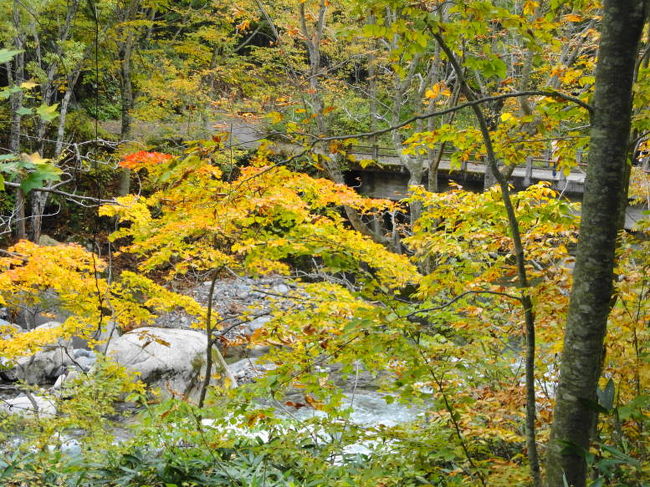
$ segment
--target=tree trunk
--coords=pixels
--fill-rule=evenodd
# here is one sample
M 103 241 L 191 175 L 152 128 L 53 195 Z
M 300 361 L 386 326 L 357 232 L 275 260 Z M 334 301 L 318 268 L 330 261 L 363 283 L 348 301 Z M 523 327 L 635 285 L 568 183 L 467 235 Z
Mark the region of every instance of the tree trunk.
M 16 228 L 15 233 L 17 239 L 26 239 L 27 236 L 26 229 L 25 194 L 19 186 L 16 190 L 15 205 L 14 211 L 16 216 Z
M 75 71 L 68 76 L 66 91 L 61 101 L 57 127 L 57 133 L 53 155 L 55 160 L 62 153 L 65 134 L 65 124 L 69 107 L 73 92 L 80 74 L 81 65 Z M 49 193 L 44 191 L 32 191 L 31 233 L 30 238 L 33 242 L 38 243 L 42 232 L 42 226 L 43 216 L 49 197 Z
M 131 135 L 131 127 L 132 121 L 131 116 L 131 112 L 133 105 L 133 92 L 131 72 L 132 42 L 129 38 L 121 51 L 121 120 L 120 141 L 124 141 L 129 139 Z M 119 196 L 124 196 L 128 194 L 130 190 L 130 170 L 126 169 L 122 169 L 120 176 L 120 180 L 118 192 Z
M 383 245 L 388 245 L 389 241 L 380 233 L 375 233 L 371 227 L 362 220 L 361 216 L 357 210 L 348 206 L 344 206 L 343 208 L 350 225 L 357 231 L 373 239 L 374 241 Z M 320 158 L 320 163 L 324 168 L 328 178 L 338 184 L 345 185 L 345 179 L 335 155 L 331 157 L 324 157 Z
M 480 106 L 476 104 L 471 107 L 478 121 L 487 155 L 486 177 L 489 172 L 500 186 L 502 199 L 506 211 L 513 247 L 513 251 L 517 267 L 518 285 L 521 291 L 520 300 L 524 314 L 526 341 L 525 369 L 526 411 L 526 444 L 532 483 L 536 487 L 540 487 L 542 483 L 536 438 L 535 369 L 535 316 L 526 267 L 526 262 L 519 224 L 514 206 L 510 195 L 510 191 L 507 179 L 499 170 L 487 119 Z M 452 65 L 457 76 L 461 91 L 469 101 L 476 99 L 464 77 L 462 69 L 452 51 L 445 43 L 438 33 L 433 34 Z
M 22 106 L 24 96 L 22 91 L 17 91 L 10 96 L 10 110 L 11 108 L 9 143 L 9 148 L 10 152 L 17 155 L 20 151 L 21 141 L 22 117 L 19 112 Z M 16 220 L 15 235 L 17 239 L 26 239 L 26 228 L 25 195 L 21 189 L 17 187 L 16 191 L 14 211 Z M 10 86 L 20 86 L 25 80 L 25 64 L 24 53 L 21 52 L 15 56 L 11 63 L 7 63 L 7 73 L 8 81 Z M 14 46 L 16 50 L 22 51 L 25 43 L 20 31 L 21 20 L 17 2 L 13 2 L 12 19 L 17 32 L 14 38 Z
M 547 486 L 552 487 L 572 486 L 581 487 L 586 485 L 586 469 L 585 454 L 589 447 L 606 327 L 612 297 L 616 240 L 619 223 L 612 215 L 618 215 L 621 210 L 625 181 L 632 103 L 633 74 L 638 45 L 644 21 L 644 2 L 647 9 L 648 0 L 604 0 L 604 14 L 596 75 L 591 140 L 573 287 L 568 314 L 554 417 L 547 460 Z
M 31 214 L 30 227 L 31 225 L 30 240 L 35 243 L 38 243 L 40 239 L 42 227 L 42 222 L 45 208 L 47 203 L 48 194 L 49 193 L 35 190 L 31 192 Z
M 423 187 L 422 183 L 424 175 L 427 169 L 425 162 L 422 156 L 420 156 L 407 166 L 409 173 L 408 188 L 417 187 Z M 420 201 L 414 201 L 409 204 L 410 214 L 410 222 L 411 226 L 414 226 L 415 222 L 421 217 L 423 206 Z M 409 195 L 413 195 L 413 192 L 409 190 Z
M 82 68 L 81 65 L 68 77 L 67 89 L 61 102 L 59 113 L 56 139 L 54 153 L 55 158 L 62 154 L 65 135 L 65 124 L 69 107 L 73 92 L 79 78 L 79 76 Z
M 310 63 L 309 75 L 310 97 L 311 108 L 315 117 L 316 125 L 319 137 L 327 135 L 328 130 L 327 121 L 323 112 L 324 106 L 319 78 L 321 71 L 321 56 L 320 47 L 325 25 L 326 15 L 328 4 L 325 0 L 320 0 L 318 18 L 312 29 L 307 26 L 307 16 L 304 3 L 299 4 L 299 12 L 300 26 L 304 39 L 303 41 L 307 49 Z M 359 232 L 372 238 L 379 243 L 386 244 L 387 240 L 381 235 L 375 234 L 370 227 L 362 219 L 358 211 L 345 205 L 344 210 L 351 226 Z M 340 162 L 334 155 L 324 156 L 320 161 L 328 178 L 338 184 L 345 185 L 345 179 L 340 166 Z
M 497 180 L 493 173 L 490 169 L 486 163 L 486 166 L 484 178 L 484 185 L 483 190 L 486 191 L 489 189 L 493 186 L 497 184 Z
M 135 48 L 136 36 L 135 32 L 126 32 L 124 41 L 119 44 L 120 76 L 121 118 L 120 141 L 125 141 L 129 139 L 131 135 L 132 125 L 131 111 L 134 105 L 134 98 L 131 66 L 132 62 L 133 49 Z M 121 169 L 118 191 L 118 196 L 124 196 L 130 193 L 130 182 L 131 174 L 129 169 Z M 121 14 L 122 22 L 130 21 L 134 20 L 139 8 L 140 4 L 139 0 L 131 0 Z

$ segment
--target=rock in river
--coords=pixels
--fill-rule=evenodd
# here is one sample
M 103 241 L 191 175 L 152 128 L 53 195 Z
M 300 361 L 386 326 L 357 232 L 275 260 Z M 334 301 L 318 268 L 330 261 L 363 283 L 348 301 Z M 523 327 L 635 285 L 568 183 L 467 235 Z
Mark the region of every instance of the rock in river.
M 200 332 L 192 330 L 146 327 L 142 327 L 131 331 L 111 341 L 107 349 L 107 355 L 113 358 L 117 363 L 138 374 L 138 378 L 151 387 L 159 387 L 164 396 L 177 395 L 188 397 L 194 394 L 199 389 L 207 342 L 206 335 Z

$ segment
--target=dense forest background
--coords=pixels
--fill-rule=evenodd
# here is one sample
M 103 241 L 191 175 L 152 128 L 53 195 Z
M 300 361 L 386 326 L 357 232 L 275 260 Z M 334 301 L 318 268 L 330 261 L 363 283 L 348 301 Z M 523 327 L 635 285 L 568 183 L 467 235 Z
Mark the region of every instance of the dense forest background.
M 650 241 L 650 53 L 647 0 L 583 1 L 224 0 L 0 0 L 0 306 L 0 483 L 10 486 L 107 485 L 148 486 L 408 486 L 425 485 L 644 486 L 650 482 L 647 458 L 649 397 Z

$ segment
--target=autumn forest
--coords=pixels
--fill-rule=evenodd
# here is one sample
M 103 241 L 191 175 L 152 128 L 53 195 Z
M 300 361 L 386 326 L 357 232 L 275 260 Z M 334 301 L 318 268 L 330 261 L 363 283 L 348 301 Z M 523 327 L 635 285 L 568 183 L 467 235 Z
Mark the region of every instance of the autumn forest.
M 15 487 L 312 487 L 521 486 L 544 487 L 650 487 L 650 1 L 641 0 L 0 0 L 0 486 Z

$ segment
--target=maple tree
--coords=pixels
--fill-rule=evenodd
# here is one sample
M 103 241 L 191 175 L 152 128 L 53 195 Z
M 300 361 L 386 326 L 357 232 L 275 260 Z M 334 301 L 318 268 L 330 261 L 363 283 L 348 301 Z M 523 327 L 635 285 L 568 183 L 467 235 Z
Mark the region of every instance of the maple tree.
M 269 460 L 274 475 L 291 477 L 292 485 L 541 485 L 546 472 L 549 485 L 583 485 L 588 467 L 599 485 L 633 485 L 649 477 L 643 458 L 647 433 L 648 252 L 647 225 L 620 237 L 612 302 L 602 298 L 599 323 L 608 325 L 604 358 L 600 364 L 601 341 L 583 359 L 591 365 L 588 402 L 575 409 L 584 431 L 578 452 L 558 449 L 560 411 L 550 434 L 565 322 L 579 324 L 569 306 L 571 291 L 597 275 L 573 270 L 579 210 L 544 182 L 516 192 L 510 184 L 514 169 L 530 158 L 551 160 L 565 176 L 579 164 L 582 152 L 598 152 L 597 138 L 588 132 L 611 104 L 598 101 L 596 51 L 601 41 L 601 6 L 585 2 L 396 2 L 387 0 L 179 2 L 158 0 L 43 2 L 30 10 L 19 2 L 8 5 L 0 61 L 7 63 L 7 87 L 0 94 L 10 102 L 9 153 L 0 157 L 7 188 L 16 189 L 17 237 L 25 238 L 25 198 L 34 198 L 30 218 L 37 220 L 50 193 L 100 205 L 99 216 L 117 225 L 109 242 L 136 269 L 108 269 L 106 260 L 76 244 L 44 247 L 19 239 L 0 256 L 0 304 L 14 310 L 60 309 L 69 316 L 60 327 L 19 332 L 3 328 L 0 355 L 9 364 L 63 337 L 91 338 L 110 321 L 125 331 L 151 323 L 157 313 L 182 307 L 208 335 L 207 360 L 223 326 L 219 314 L 170 289 L 179 280 L 215 282 L 225 270 L 240 276 L 284 275 L 298 280 L 286 299 L 273 304 L 272 319 L 250 336 L 219 345 L 267 346 L 271 371 L 240 387 L 213 387 L 207 374 L 198 406 L 176 401 L 162 404 L 129 447 L 95 443 L 122 460 L 146 444 L 189 444 L 187 453 L 173 447 L 161 455 L 188 475 L 209 444 L 229 466 L 225 474 L 209 466 L 197 467 L 236 485 L 228 472 L 240 460 L 238 448 Z M 67 112 L 75 96 L 104 81 L 110 86 L 84 99 L 97 119 L 101 110 L 115 111 L 123 142 L 136 136 L 139 120 L 174 123 L 188 137 L 209 127 L 216 109 L 269 121 L 277 140 L 264 140 L 254 152 L 232 143 L 232 133 L 164 148 L 148 143 L 124 143 L 114 154 L 90 155 L 110 161 L 115 200 L 57 190 L 61 175 L 78 174 L 64 165 Z M 106 361 L 87 386 L 77 383 L 78 396 L 51 425 L 36 417 L 34 431 L 42 450 L 60 430 L 80 425 L 102 436 L 82 413 L 99 393 L 98 424 L 120 391 L 145 396 L 118 368 Z M 401 203 L 367 199 L 345 185 L 347 169 L 366 165 L 353 157 L 356 143 L 369 143 L 377 160 L 379 146 L 388 144 L 409 177 L 409 197 Z M 341 379 L 322 366 L 337 367 L 345 382 L 369 371 L 387 401 L 401 401 L 423 412 L 412 424 L 386 427 L 352 425 Z M 647 149 L 648 114 L 647 37 L 642 52 L 630 49 L 623 65 L 636 81 L 630 116 L 634 151 Z M 444 156 L 457 171 L 470 161 L 485 161 L 485 192 L 471 192 L 455 186 L 438 194 L 438 167 Z M 203 427 L 206 417 L 225 427 L 231 423 L 271 432 L 271 440 L 251 444 Z M 307 429 L 290 430 L 263 398 L 278 406 L 327 414 L 307 421 Z M 597 210 L 588 197 L 583 210 L 591 227 L 594 215 L 609 223 L 608 260 L 614 270 L 615 211 Z M 624 201 L 628 134 L 617 140 L 616 203 Z M 630 197 L 641 203 L 648 199 L 647 170 L 632 166 Z M 130 467 L 142 485 L 164 481 L 144 476 L 148 459 Z M 370 443 L 372 452 L 363 459 L 346 454 L 345 446 Z M 31 20 L 53 13 L 66 20 L 60 27 L 54 19 L 34 24 Z M 33 49 L 47 39 L 54 46 L 51 57 Z M 580 249 L 599 240 L 584 230 Z M 54 120 L 58 121 L 53 145 L 46 140 Z M 92 248 L 101 249 L 96 229 Z M 581 250 L 579 262 L 592 254 Z

